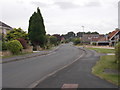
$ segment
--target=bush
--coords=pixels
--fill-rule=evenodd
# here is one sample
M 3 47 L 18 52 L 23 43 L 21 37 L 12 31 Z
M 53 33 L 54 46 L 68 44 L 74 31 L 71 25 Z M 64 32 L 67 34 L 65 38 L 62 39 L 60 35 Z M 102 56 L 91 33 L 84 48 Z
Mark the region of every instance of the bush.
M 0 39 L 0 51 L 2 51 L 2 41 Z
M 9 41 L 7 45 L 8 50 L 10 50 L 13 54 L 17 54 L 20 53 L 20 52 L 22 49 L 23 48 L 21 44 L 18 40 L 11 40 L 13 41 Z
M 115 49 L 116 61 L 118 63 L 120 63 L 120 42 L 116 45 Z
M 27 49 L 28 45 L 26 40 L 22 38 L 18 38 L 20 39 L 16 39 L 22 44 L 23 48 L 23 49 Z
M 92 45 L 96 46 L 98 44 L 95 42 L 93 42 Z
M 7 50 L 7 42 L 2 42 L 2 51 L 3 51 Z
M 81 40 L 79 38 L 75 38 L 73 41 L 74 45 L 77 45 L 81 43 Z
M 54 36 L 50 36 L 49 40 L 50 38 L 50 43 L 55 45 L 55 47 L 58 43 L 57 42 L 57 38 Z

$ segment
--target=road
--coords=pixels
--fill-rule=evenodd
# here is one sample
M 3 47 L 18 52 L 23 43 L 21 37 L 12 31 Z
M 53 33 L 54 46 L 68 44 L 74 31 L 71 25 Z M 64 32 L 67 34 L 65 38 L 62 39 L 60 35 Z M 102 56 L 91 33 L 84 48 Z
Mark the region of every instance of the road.
M 2 79 L 3 88 L 25 88 L 31 86 L 35 82 L 41 79 L 47 75 L 70 63 L 82 55 L 83 51 L 84 50 L 79 50 L 79 49 L 75 47 L 70 44 L 65 44 L 63 45 L 55 52 L 45 56 L 40 56 L 32 58 L 30 58 L 18 61 L 6 63 L 2 65 L 2 77 L 3 81 Z
M 65 84 L 78 84 L 78 88 L 112 88 L 109 90 L 113 89 L 111 90 L 118 90 L 118 86 L 114 85 L 111 83 L 109 83 L 109 82 L 99 78 L 99 77 L 96 76 L 91 73 L 92 69 L 92 68 L 96 63 L 99 59 L 101 55 L 105 55 L 103 54 L 99 54 L 96 52 L 92 50 L 88 50 L 84 48 L 85 52 L 83 56 L 74 63 L 66 68 L 47 78 L 43 81 L 39 83 L 36 87 L 37 88 L 59 88 L 63 86 Z
M 95 64 L 98 59 L 99 61 L 99 54 L 94 51 L 83 49 L 82 48 L 80 49 L 71 45 L 72 44 L 63 44 L 58 50 L 53 53 L 50 54 L 45 56 L 38 56 L 33 58 L 29 58 L 24 60 L 13 62 L 11 62 L 3 64 L 3 69 L 2 67 L 3 73 L 3 88 L 23 88 L 32 87 L 36 86 L 36 88 L 61 88 L 63 84 L 69 83 L 74 84 L 78 84 L 79 86 L 79 88 L 113 88 L 118 87 L 114 85 L 91 74 L 91 69 Z M 61 69 L 66 66 L 68 65 L 70 65 L 69 66 L 63 69 Z M 54 74 L 53 72 L 57 72 L 55 71 L 59 70 L 58 72 Z M 71 64 L 71 62 L 73 62 L 75 63 Z M 75 62 L 73 61 L 77 61 Z M 48 76 L 50 77 L 47 77 Z

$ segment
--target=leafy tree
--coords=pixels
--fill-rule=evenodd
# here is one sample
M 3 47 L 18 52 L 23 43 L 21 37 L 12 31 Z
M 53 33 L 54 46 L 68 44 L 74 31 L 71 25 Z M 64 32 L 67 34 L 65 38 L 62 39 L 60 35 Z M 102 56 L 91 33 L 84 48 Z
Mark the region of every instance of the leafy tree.
M 46 33 L 44 24 L 43 17 L 42 16 L 39 8 L 37 8 L 37 12 L 34 12 L 30 18 L 29 21 L 29 25 L 28 29 L 29 39 L 30 39 L 32 44 L 35 46 L 41 45 L 39 46 L 43 47 L 44 47 L 44 46 L 46 42 Z
M 67 34 L 68 38 L 72 38 L 75 37 L 75 33 L 73 32 L 68 32 Z
M 82 37 L 84 33 L 85 35 L 85 32 L 78 32 L 77 35 L 77 37 Z
M 6 36 L 7 40 L 10 40 L 8 41 L 13 40 L 20 38 L 25 38 L 23 39 L 28 40 L 28 34 L 20 28 L 17 29 L 15 28 L 9 32 Z
M 53 36 L 50 36 L 50 43 L 56 45 L 57 45 L 57 37 Z
M 73 41 L 74 45 L 77 45 L 81 43 L 81 42 L 80 38 L 75 38 L 71 41 Z

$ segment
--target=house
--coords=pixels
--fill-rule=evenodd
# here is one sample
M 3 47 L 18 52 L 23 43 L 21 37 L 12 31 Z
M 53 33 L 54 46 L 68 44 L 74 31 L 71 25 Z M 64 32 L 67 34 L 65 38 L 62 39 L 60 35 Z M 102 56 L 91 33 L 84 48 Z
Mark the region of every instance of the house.
M 96 45 L 103 46 L 109 45 L 109 43 L 108 36 L 106 35 L 99 37 L 96 43 Z
M 85 44 L 90 44 L 94 42 L 98 42 L 97 41 L 99 37 L 99 34 L 83 34 L 82 38 L 81 36 L 81 41 Z
M 115 31 L 111 32 L 108 36 L 109 44 L 110 46 L 114 46 L 119 40 L 120 42 L 120 29 L 116 29 Z
M 13 29 L 13 28 L 6 24 L 0 21 L 0 33 L 4 35 L 6 35 L 9 31 Z
M 105 37 L 100 37 L 96 43 L 98 44 L 96 45 L 105 45 L 114 46 L 119 40 L 120 42 L 120 30 L 118 29 L 117 29 L 113 31 L 107 35 L 103 36 Z

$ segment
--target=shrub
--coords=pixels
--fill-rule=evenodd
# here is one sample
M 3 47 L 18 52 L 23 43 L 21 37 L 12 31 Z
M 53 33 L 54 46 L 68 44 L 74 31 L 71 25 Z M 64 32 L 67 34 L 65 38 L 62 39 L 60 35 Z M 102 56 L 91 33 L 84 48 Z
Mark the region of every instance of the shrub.
M 9 41 L 7 45 L 9 51 L 10 50 L 13 54 L 17 54 L 20 53 L 21 49 L 23 48 L 21 44 L 18 40 L 11 40 L 13 41 Z
M 98 44 L 95 42 L 93 42 L 92 45 L 96 46 Z
M 2 51 L 2 41 L 0 39 L 0 51 Z
M 7 42 L 2 42 L 2 51 L 3 51 L 7 50 Z
M 73 41 L 74 45 L 77 45 L 81 43 L 81 40 L 79 38 L 75 38 Z
M 57 38 L 54 36 L 50 36 L 50 43 L 55 45 L 56 47 L 57 43 Z
M 115 49 L 116 61 L 118 63 L 120 63 L 120 42 L 116 45 Z
M 18 38 L 20 39 L 16 39 L 22 44 L 23 48 L 23 49 L 27 49 L 28 45 L 26 40 L 22 38 Z

